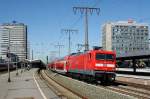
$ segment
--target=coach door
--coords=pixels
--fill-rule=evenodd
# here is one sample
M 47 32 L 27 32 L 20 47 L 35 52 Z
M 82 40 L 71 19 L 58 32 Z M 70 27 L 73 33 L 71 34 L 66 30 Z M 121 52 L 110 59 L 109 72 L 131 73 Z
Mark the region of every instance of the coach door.
M 66 67 L 67 63 L 68 62 L 64 61 L 64 72 L 67 72 L 67 68 Z

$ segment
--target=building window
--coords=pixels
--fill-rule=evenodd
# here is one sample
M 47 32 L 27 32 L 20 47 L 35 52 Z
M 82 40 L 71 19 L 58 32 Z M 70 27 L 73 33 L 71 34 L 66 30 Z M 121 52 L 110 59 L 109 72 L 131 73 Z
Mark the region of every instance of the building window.
M 140 38 L 143 39 L 143 37 Z
M 148 34 L 149 33 L 145 33 L 146 37 Z

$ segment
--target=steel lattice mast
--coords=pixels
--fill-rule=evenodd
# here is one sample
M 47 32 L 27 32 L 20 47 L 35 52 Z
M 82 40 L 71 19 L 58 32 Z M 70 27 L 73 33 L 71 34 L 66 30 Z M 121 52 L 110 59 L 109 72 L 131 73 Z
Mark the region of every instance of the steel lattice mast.
M 88 51 L 89 49 L 88 35 L 88 14 L 90 14 L 88 13 L 93 14 L 94 10 L 99 16 L 100 10 L 100 8 L 96 8 L 86 7 L 73 7 L 73 10 L 76 15 L 77 10 L 78 11 L 82 12 L 81 13 L 81 14 L 85 14 L 85 51 Z

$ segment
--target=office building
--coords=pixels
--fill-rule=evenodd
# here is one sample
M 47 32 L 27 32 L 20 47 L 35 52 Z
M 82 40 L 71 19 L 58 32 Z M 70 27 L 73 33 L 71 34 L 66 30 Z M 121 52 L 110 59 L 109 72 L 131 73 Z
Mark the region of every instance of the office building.
M 115 50 L 117 54 L 117 56 L 134 52 L 144 52 L 149 50 L 149 28 L 147 24 L 141 23 L 137 23 L 134 21 L 130 20 L 128 21 L 111 22 L 109 22 L 103 25 L 102 30 L 102 45 L 104 49 L 109 50 Z
M 0 57 L 3 59 L 7 59 L 6 56 L 8 49 L 8 45 L 10 45 L 10 53 L 17 55 L 19 59 L 19 61 L 21 61 L 25 59 L 27 59 L 27 26 L 22 23 L 18 23 L 15 22 L 11 23 L 7 23 L 0 25 Z

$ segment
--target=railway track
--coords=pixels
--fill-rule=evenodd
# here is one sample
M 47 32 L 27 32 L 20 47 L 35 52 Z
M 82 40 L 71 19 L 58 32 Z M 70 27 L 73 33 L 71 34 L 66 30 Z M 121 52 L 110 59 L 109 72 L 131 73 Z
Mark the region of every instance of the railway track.
M 106 88 L 120 93 L 128 95 L 141 99 L 150 99 L 150 94 L 145 91 L 145 92 L 140 91 L 136 89 L 134 89 L 130 87 L 131 88 L 127 87 L 123 87 L 119 86 L 118 87 L 110 86 Z
M 62 99 L 86 99 L 88 98 L 81 96 L 83 95 L 78 94 L 72 90 L 69 89 L 64 86 L 60 83 L 49 76 L 46 72 L 47 71 L 40 71 L 40 78 L 45 80 L 46 81 L 48 86 Z
M 50 83 L 50 87 L 53 87 L 53 88 L 55 92 L 57 89 L 56 95 L 58 92 L 58 95 L 63 96 L 68 99 L 105 99 L 103 98 L 112 99 L 133 99 L 133 98 L 124 94 L 119 94 L 107 88 L 103 86 L 100 86 L 100 87 L 96 85 L 88 83 L 74 79 L 73 79 L 69 77 L 63 76 L 59 74 L 52 72 L 47 71 L 43 71 L 41 72 L 42 78 L 48 82 L 52 82 L 49 80 L 51 80 L 56 84 L 56 83 L 60 86 L 65 88 L 61 90 L 60 89 L 62 88 L 58 88 L 58 86 L 57 85 L 54 85 Z M 64 91 L 64 90 L 65 89 L 65 90 L 69 90 L 68 91 Z M 54 86 L 56 87 L 55 89 Z M 74 95 L 71 95 L 72 94 Z
M 142 99 L 150 99 L 150 89 L 148 90 L 145 86 L 145 88 L 141 85 L 142 86 L 138 85 L 138 88 L 136 84 L 132 85 L 131 84 L 127 85 L 129 84 L 125 84 L 121 83 L 123 84 L 118 83 L 118 85 L 114 84 L 116 85 L 105 86 L 105 87 L 101 85 L 97 85 L 100 87 L 103 87 L 110 90 L 124 94 L 135 97 L 135 98 Z
M 129 96 L 140 99 L 150 99 L 150 88 L 148 91 L 148 88 L 139 85 L 133 84 L 129 84 L 121 82 L 117 82 L 113 85 L 108 85 L 104 86 L 99 84 L 97 85 L 98 84 L 92 85 L 94 84 L 88 84 L 88 86 L 93 86 L 92 89 L 94 89 L 98 87 L 103 88 L 107 90 L 109 90 Z M 68 90 L 72 93 L 76 95 L 82 99 L 101 99 L 103 98 L 98 98 L 92 97 L 94 98 L 89 98 L 87 94 L 86 96 L 84 93 L 84 95 L 77 93 L 71 89 L 68 88 L 63 85 L 62 82 L 56 80 L 49 76 L 49 74 L 44 71 L 43 70 L 44 76 L 46 76 L 50 79 L 54 81 L 56 83 L 57 83 L 64 88 Z M 61 95 L 65 97 L 68 95 L 66 95 L 61 91 L 58 92 L 61 92 L 59 93 L 60 97 Z M 90 88 L 85 88 L 88 90 L 89 89 L 91 92 L 91 89 Z M 60 75 L 55 73 L 55 74 L 54 76 Z M 88 93 L 94 96 L 93 94 L 95 94 L 93 93 Z M 79 87 L 80 86 L 75 86 L 81 88 L 81 86 Z M 70 98 L 68 99 L 73 99 L 73 98 L 74 97 Z M 100 93 L 98 92 L 100 91 L 96 92 L 95 93 Z M 78 99 L 79 98 L 74 98 L 74 99 Z M 85 89 L 80 89 L 83 90 Z M 113 99 L 115 98 L 110 98 Z
M 117 82 L 113 85 L 108 85 L 104 86 L 99 84 L 87 84 L 85 83 L 84 86 L 85 84 L 87 88 L 84 87 L 83 89 L 81 86 L 78 86 L 82 84 L 80 84 L 75 86 L 82 89 L 78 89 L 80 90 L 84 90 L 88 92 L 92 91 L 90 92 L 92 93 L 88 93 L 94 96 L 92 97 L 98 96 L 96 97 L 101 97 L 96 95 L 98 95 L 101 89 L 98 88 L 104 88 L 104 89 L 119 93 L 121 93 L 123 95 L 129 96 L 139 99 L 150 99 L 150 89 L 147 88 L 139 85 L 133 84 L 135 85 L 131 84 L 124 83 L 122 82 L 123 83 L 118 82 L 117 84 Z M 61 86 L 81 99 L 88 99 L 86 98 L 92 99 L 90 98 L 89 98 L 88 94 L 84 94 L 82 97 L 82 94 L 78 93 L 73 90 L 69 88 L 64 85 L 63 84 L 61 81 L 57 81 L 56 79 L 52 78 L 55 77 L 59 75 L 59 74 L 53 73 L 51 74 L 46 72 L 48 71 L 42 71 L 43 77 L 45 79 L 44 75 L 45 76 L 49 77 L 47 78 L 52 80 L 53 80 L 53 81 Z M 67 97 L 65 96 L 69 97 L 63 93 L 69 93 L 65 91 L 60 91 L 59 89 L 60 94 L 59 92 L 60 97 L 61 95 L 65 97 Z M 103 99 L 101 98 L 91 98 L 94 99 Z M 74 98 L 75 99 L 79 99 L 77 98 L 71 97 L 73 98 L 68 98 L 70 99 Z M 96 90 L 93 94 L 92 90 Z M 81 82 L 83 84 L 84 82 L 80 81 L 76 81 L 79 82 Z M 54 76 L 52 77 L 49 75 L 53 75 Z M 121 99 L 123 98 L 119 98 L 117 99 Z M 89 85 L 90 87 L 90 88 L 88 87 Z M 86 90 L 90 89 L 89 90 L 89 91 Z M 65 80 L 68 81 L 70 80 Z M 110 98 L 113 99 L 115 98 Z M 53 86 L 52 84 L 51 86 Z

